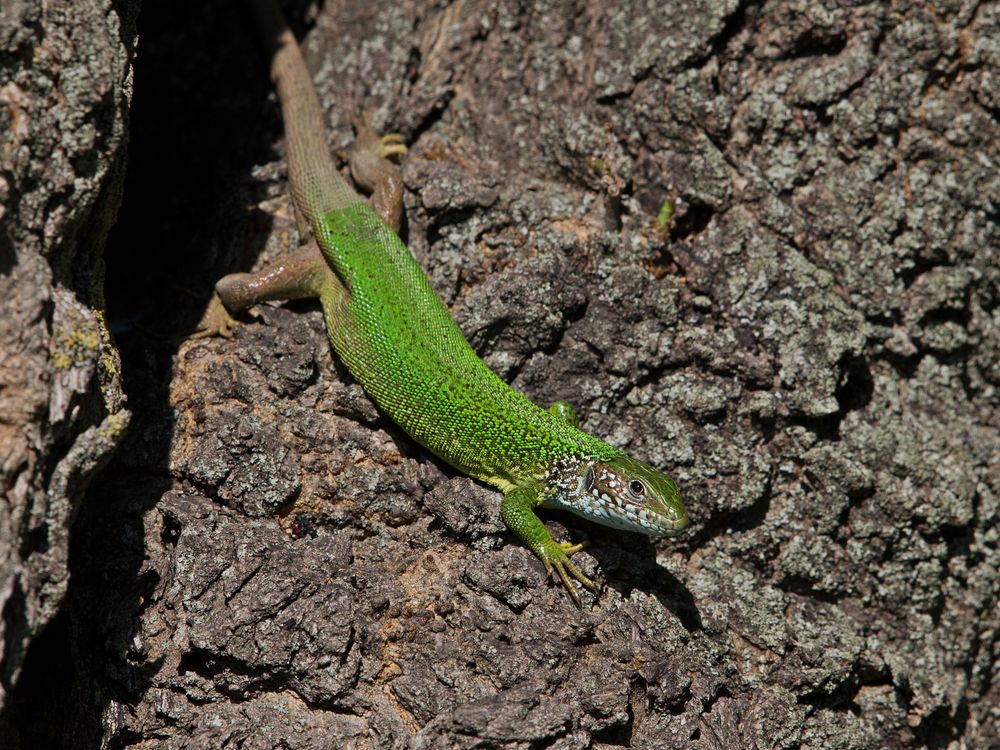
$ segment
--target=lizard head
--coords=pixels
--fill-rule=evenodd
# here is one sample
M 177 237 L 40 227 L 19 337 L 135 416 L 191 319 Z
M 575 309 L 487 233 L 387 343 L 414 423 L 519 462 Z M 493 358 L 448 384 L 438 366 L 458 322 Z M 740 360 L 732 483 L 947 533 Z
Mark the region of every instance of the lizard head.
M 675 483 L 670 477 L 646 464 L 623 455 L 588 461 L 572 496 L 564 498 L 565 508 L 607 526 L 658 536 L 676 535 L 689 525 L 689 517 L 680 497 Z

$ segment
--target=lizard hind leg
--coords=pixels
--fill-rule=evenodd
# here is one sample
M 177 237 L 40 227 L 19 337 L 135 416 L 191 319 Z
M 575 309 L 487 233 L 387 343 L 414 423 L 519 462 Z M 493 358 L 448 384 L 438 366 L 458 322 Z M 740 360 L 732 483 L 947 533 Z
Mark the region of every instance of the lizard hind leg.
M 228 338 L 235 323 L 234 316 L 263 301 L 329 297 L 338 288 L 346 293 L 343 286 L 334 275 L 315 242 L 309 242 L 259 272 L 229 274 L 216 282 L 215 293 L 193 337 L 198 338 L 219 335 Z
M 353 179 L 358 187 L 370 193 L 369 201 L 372 208 L 395 232 L 399 232 L 402 219 L 403 201 L 403 184 L 399 167 L 388 159 L 389 156 L 405 153 L 407 149 L 400 134 L 393 133 L 380 136 L 371 128 L 366 115 L 353 115 L 352 120 L 356 133 L 355 143 L 347 155 Z

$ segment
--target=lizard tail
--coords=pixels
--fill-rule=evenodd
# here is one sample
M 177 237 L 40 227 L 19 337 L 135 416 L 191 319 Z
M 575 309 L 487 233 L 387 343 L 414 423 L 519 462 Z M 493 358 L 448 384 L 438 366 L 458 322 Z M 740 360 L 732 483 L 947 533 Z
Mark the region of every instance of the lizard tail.
M 292 197 L 296 208 L 317 233 L 322 219 L 328 213 L 362 201 L 361 197 L 353 190 L 336 169 L 326 141 L 323 114 L 317 94 L 296 40 L 275 0 L 248 0 L 261 38 L 271 59 L 270 72 L 280 103 L 284 125 Z

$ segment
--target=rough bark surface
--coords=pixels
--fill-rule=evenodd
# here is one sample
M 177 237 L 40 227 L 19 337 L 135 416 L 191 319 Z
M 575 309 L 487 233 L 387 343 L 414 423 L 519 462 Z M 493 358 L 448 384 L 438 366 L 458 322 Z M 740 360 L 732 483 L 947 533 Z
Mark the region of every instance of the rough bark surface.
M 436 462 L 381 416 L 330 354 L 316 305 L 261 306 L 230 341 L 172 341 L 198 318 L 213 281 L 226 272 L 265 265 L 297 242 L 284 176 L 280 123 L 253 32 L 239 4 L 150 1 L 143 10 L 130 179 L 110 261 L 109 308 L 118 330 L 135 424 L 102 484 L 92 490 L 74 535 L 66 649 L 48 654 L 67 671 L 63 691 L 24 690 L 37 715 L 60 715 L 63 746 L 127 748 L 882 748 L 998 746 L 1000 538 L 1000 228 L 1000 3 L 765 2 L 379 3 L 333 0 L 309 16 L 303 3 L 286 9 L 297 22 L 328 115 L 331 148 L 350 143 L 349 113 L 367 107 L 377 125 L 406 135 L 407 242 L 483 359 L 534 400 L 574 402 L 587 429 L 676 475 L 696 525 L 684 538 L 656 543 L 554 513 L 546 517 L 556 537 L 591 540 L 577 559 L 602 585 L 580 612 L 498 521 L 498 495 Z M 669 228 L 656 218 L 671 197 L 679 208 Z
M 11 2 L 0 3 L 0 426 L 0 746 L 14 748 L 18 743 L 14 689 L 26 668 L 29 647 L 60 612 L 69 583 L 70 530 L 89 480 L 112 452 L 127 425 L 117 349 L 112 346 L 104 315 L 102 253 L 119 204 L 125 170 L 127 114 L 131 92 L 131 59 L 135 41 L 135 3 L 100 0 L 62 0 Z

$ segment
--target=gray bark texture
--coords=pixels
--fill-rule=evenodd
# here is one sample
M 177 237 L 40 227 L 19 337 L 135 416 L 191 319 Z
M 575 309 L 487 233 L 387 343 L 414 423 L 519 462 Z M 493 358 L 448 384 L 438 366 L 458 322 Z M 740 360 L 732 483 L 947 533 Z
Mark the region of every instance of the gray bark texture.
M 88 489 L 67 558 L 48 585 L 67 590 L 60 615 L 31 647 L 9 721 L 24 748 L 697 748 L 988 748 L 1000 746 L 1000 531 L 1000 2 L 506 2 L 287 2 L 326 110 L 332 150 L 350 144 L 349 114 L 365 108 L 378 128 L 405 135 L 406 241 L 477 351 L 499 374 L 540 404 L 570 400 L 587 430 L 675 475 L 695 524 L 683 537 L 655 542 L 553 512 L 543 517 L 556 538 L 591 541 L 575 559 L 601 586 L 580 611 L 500 523 L 498 494 L 440 464 L 379 413 L 330 352 L 316 304 L 259 305 L 229 340 L 184 341 L 221 274 L 267 266 L 299 242 L 287 191 L 280 118 L 250 23 L 240 3 L 149 0 L 142 10 L 125 202 L 109 245 L 107 302 L 134 420 L 110 467 Z M 47 240 L 64 252 L 79 222 L 39 223 L 35 266 L 3 261 L 4 301 L 38 296 Z M 0 392 L 4 411 L 36 426 L 56 381 Z M 13 330 L 54 374 L 43 316 Z M 77 200 L 62 187 L 43 196 L 50 212 Z M 34 495 L 51 479 L 24 469 Z M 669 223 L 657 221 L 666 201 L 678 207 Z
M 13 690 L 21 678 L 29 648 L 60 613 L 69 585 L 70 530 L 89 481 L 111 454 L 129 422 L 122 391 L 119 357 L 105 323 L 103 251 L 119 205 L 125 171 L 127 118 L 131 89 L 131 60 L 135 42 L 134 7 L 97 0 L 5 0 L 0 6 L 0 427 L 0 747 L 18 746 Z

